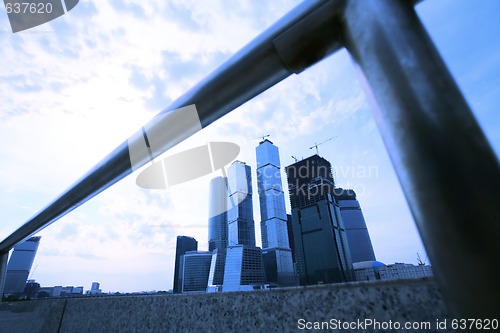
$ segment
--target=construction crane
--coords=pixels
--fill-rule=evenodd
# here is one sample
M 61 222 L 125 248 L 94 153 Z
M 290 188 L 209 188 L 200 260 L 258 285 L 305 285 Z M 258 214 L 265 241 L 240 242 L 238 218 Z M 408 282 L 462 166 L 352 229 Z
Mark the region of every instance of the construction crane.
M 268 135 L 263 135 L 258 137 L 258 138 L 262 138 L 262 141 L 266 140 L 264 139 L 271 136 L 269 135 L 271 134 L 266 134 Z
M 311 149 L 316 148 L 316 151 L 319 156 L 318 146 L 323 144 L 337 137 L 338 136 L 333 136 L 335 137 L 332 137 L 320 143 L 314 143 L 316 144 L 308 148 Z
M 298 160 L 295 156 L 291 156 L 295 161 L 296 163 Z

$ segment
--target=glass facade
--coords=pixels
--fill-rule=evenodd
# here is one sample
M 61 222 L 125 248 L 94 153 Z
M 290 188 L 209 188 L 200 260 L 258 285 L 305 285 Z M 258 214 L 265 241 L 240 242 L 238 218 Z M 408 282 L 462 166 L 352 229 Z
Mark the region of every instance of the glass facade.
M 372 261 L 376 260 L 372 244 L 361 208 L 354 191 L 337 188 L 336 191 L 336 198 L 338 201 L 341 214 L 345 227 L 353 263 L 355 262 Z
M 243 245 L 255 246 L 255 229 L 253 217 L 252 189 L 251 178 L 251 168 L 243 162 L 234 161 L 228 169 L 228 208 L 227 216 L 228 230 L 228 246 L 244 244 Z
M 254 285 L 263 285 L 265 282 L 265 276 L 261 249 L 255 246 L 255 229 L 253 217 L 252 188 L 251 171 L 250 167 L 243 162 L 234 161 L 228 169 L 228 210 L 227 214 L 228 232 L 228 246 L 226 250 L 224 274 L 222 287 L 222 291 L 232 291 L 245 290 Z
M 215 249 L 225 249 L 228 244 L 227 215 L 227 202 L 228 198 L 227 191 L 227 178 L 223 177 L 217 177 L 211 180 L 210 185 L 209 225 L 209 231 L 208 229 L 209 238 L 208 242 L 209 246 L 209 251 L 213 251 Z
M 338 204 L 334 197 L 334 182 L 331 172 L 331 166 L 329 162 L 317 155 L 316 155 L 286 167 L 292 211 L 292 223 L 297 269 L 301 285 L 324 283 L 345 282 L 353 279 L 352 268 L 352 261 L 346 232 Z
M 257 178 L 261 218 L 261 235 L 262 239 L 264 263 L 268 282 L 272 282 L 282 286 L 287 286 L 296 284 L 294 269 L 291 251 L 289 245 L 286 210 L 280 170 L 279 150 L 270 140 L 264 140 L 256 147 L 257 165 Z
M 32 237 L 19 245 L 15 246 L 12 254 L 8 262 L 4 290 L 4 294 L 19 294 L 24 292 L 27 280 L 38 249 L 41 236 Z
M 189 251 L 181 256 L 180 274 L 181 288 L 181 293 L 202 292 L 206 292 L 208 284 L 209 274 L 212 257 L 212 253 L 207 251 Z
M 181 281 L 180 269 L 181 263 L 181 256 L 185 254 L 186 252 L 191 251 L 196 251 L 198 246 L 197 240 L 192 237 L 186 236 L 178 236 L 176 246 L 176 254 L 174 272 L 173 293 L 180 293 L 182 288 Z
M 212 251 L 212 258 L 210 268 L 209 278 L 208 285 L 211 286 L 219 286 L 223 284 L 224 278 L 224 271 L 226 259 L 226 248 L 217 248 Z
M 226 263 L 224 275 L 223 290 L 225 292 L 231 291 L 250 290 L 246 287 L 251 286 L 262 285 L 266 283 L 266 277 L 264 271 L 264 267 L 261 249 L 257 247 L 242 245 L 237 245 L 235 246 L 228 246 L 226 254 Z

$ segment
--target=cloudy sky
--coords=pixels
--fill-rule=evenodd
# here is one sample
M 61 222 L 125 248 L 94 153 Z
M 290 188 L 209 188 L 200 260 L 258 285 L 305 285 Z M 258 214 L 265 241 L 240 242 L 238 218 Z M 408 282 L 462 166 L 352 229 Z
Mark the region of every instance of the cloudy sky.
M 0 9 L 0 240 L 7 236 L 45 206 L 148 120 L 229 58 L 234 53 L 299 3 L 291 0 L 261 1 L 114 0 L 100 1 L 82 0 L 73 10 L 54 21 L 20 33 L 12 34 L 5 9 Z M 279 147 L 283 166 L 293 163 L 293 157 L 304 158 L 314 153 L 309 146 L 336 137 L 319 146 L 319 153 L 333 164 L 337 186 L 355 188 L 369 229 L 377 259 L 385 263 L 401 262 L 416 263 L 417 253 L 429 262 L 349 56 L 344 50 L 339 52 L 299 75 L 292 76 L 239 108 L 168 152 L 164 156 L 212 141 L 236 142 L 242 149 L 238 159 L 255 166 L 255 148 L 260 136 L 267 135 Z M 221 174 L 216 173 L 161 191 L 147 191 L 135 186 L 136 172 L 39 233 L 43 237 L 31 274 L 42 286 L 67 285 L 90 287 L 92 281 L 99 281 L 104 291 L 169 290 L 172 286 L 176 235 L 190 235 L 198 240 L 200 250 L 207 250 L 208 185 L 211 178 Z M 500 0 L 427 0 L 417 6 L 417 11 L 458 83 L 497 154 L 500 150 L 500 139 L 498 107 L 500 98 Z M 258 197 L 254 195 L 254 215 L 258 245 L 260 241 Z

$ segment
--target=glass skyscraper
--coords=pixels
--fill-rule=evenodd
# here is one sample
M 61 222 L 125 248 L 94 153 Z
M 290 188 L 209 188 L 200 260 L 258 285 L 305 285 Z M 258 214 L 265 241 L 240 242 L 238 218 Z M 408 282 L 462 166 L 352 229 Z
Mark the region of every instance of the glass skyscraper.
M 180 257 L 180 284 L 182 293 L 199 292 L 206 292 L 207 289 L 210 267 L 212 259 L 212 253 L 207 251 L 189 251 Z
M 368 261 L 376 261 L 372 244 L 361 208 L 354 191 L 349 189 L 335 188 L 335 196 L 339 204 L 341 214 L 345 227 L 351 255 L 353 263 Z
M 22 294 L 24 291 L 28 277 L 38 249 L 41 236 L 36 236 L 28 239 L 19 245 L 15 246 L 12 254 L 8 262 L 4 290 L 4 294 Z
M 227 182 L 227 178 L 223 177 L 216 177 L 210 181 L 209 228 L 209 241 L 208 239 L 209 249 L 212 253 L 212 258 L 208 283 L 209 287 L 217 289 L 223 284 L 226 250 L 228 243 L 227 207 L 228 199 Z
M 270 141 L 266 139 L 260 143 L 256 148 L 257 164 L 257 178 L 261 217 L 261 223 L 262 251 L 267 281 L 274 283 L 280 286 L 288 286 L 296 284 L 291 250 L 289 244 L 287 225 L 287 217 L 281 178 L 279 152 L 277 147 Z
M 192 237 L 186 236 L 177 236 L 176 252 L 174 272 L 173 293 L 179 293 L 182 291 L 182 287 L 180 278 L 180 274 L 181 256 L 185 254 L 186 252 L 191 251 L 196 251 L 198 246 L 197 240 Z
M 213 251 L 215 249 L 224 249 L 227 247 L 228 243 L 227 209 L 227 178 L 223 177 L 217 177 L 212 179 L 210 183 L 209 225 L 209 231 L 208 229 L 209 238 L 208 242 L 209 246 L 209 251 Z
M 228 246 L 226 250 L 226 260 L 224 272 L 223 286 L 222 291 L 228 291 L 248 290 L 262 285 L 266 283 L 261 249 L 255 246 L 255 229 L 253 216 L 251 168 L 243 162 L 234 161 L 228 169 L 228 208 L 227 216 L 228 226 Z
M 252 189 L 251 174 L 251 168 L 243 162 L 234 161 L 228 169 L 228 205 L 229 209 L 227 213 L 228 233 L 228 245 L 244 245 L 255 246 L 255 229 L 253 217 Z
M 352 267 L 352 262 L 346 232 L 341 216 L 339 207 L 334 196 L 334 182 L 331 172 L 331 163 L 316 154 L 308 158 L 286 167 L 292 212 L 292 223 L 298 274 L 301 285 L 341 282 L 353 280 Z

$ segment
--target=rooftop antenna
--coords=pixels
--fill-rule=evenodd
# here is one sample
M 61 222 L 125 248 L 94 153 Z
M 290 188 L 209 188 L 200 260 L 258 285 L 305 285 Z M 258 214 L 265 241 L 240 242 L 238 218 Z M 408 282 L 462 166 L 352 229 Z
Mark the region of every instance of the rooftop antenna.
M 319 153 L 318 146 L 327 142 L 337 137 L 338 136 L 333 136 L 335 137 L 332 137 L 320 143 L 314 143 L 316 144 L 310 147 L 309 148 L 309 149 L 316 148 L 316 151 L 319 156 Z

